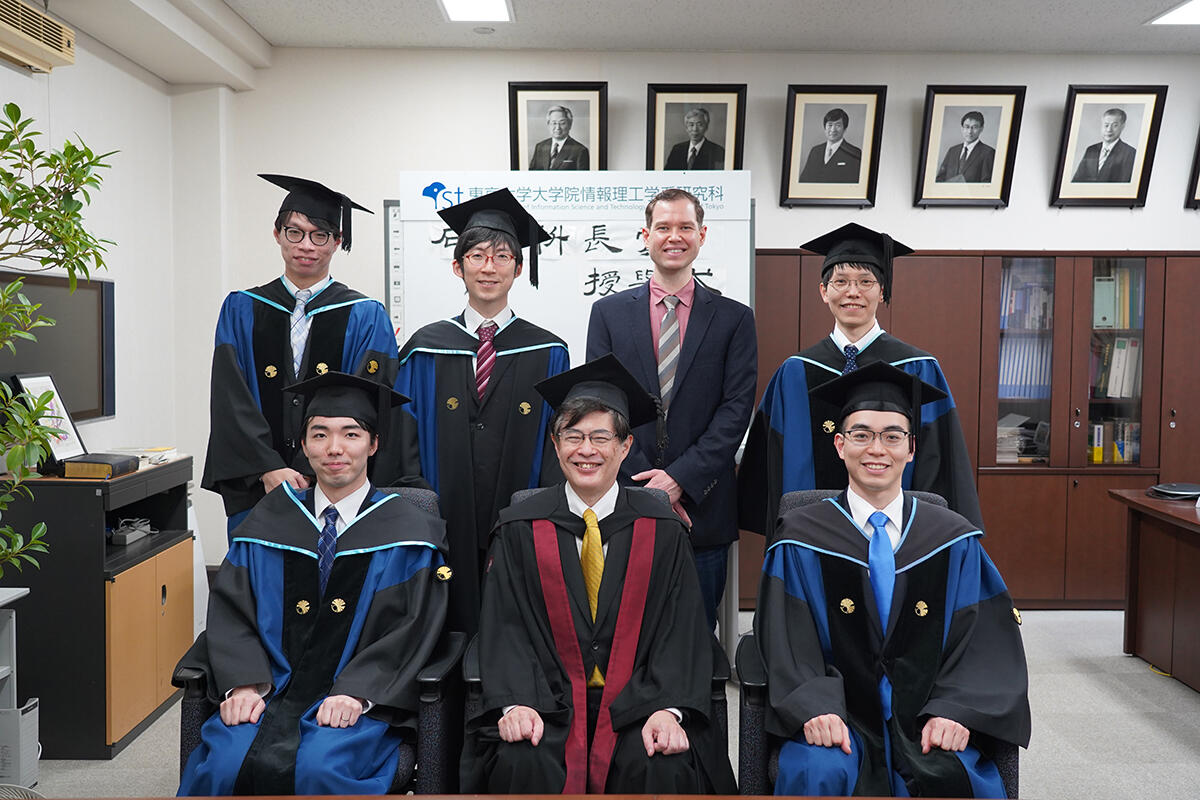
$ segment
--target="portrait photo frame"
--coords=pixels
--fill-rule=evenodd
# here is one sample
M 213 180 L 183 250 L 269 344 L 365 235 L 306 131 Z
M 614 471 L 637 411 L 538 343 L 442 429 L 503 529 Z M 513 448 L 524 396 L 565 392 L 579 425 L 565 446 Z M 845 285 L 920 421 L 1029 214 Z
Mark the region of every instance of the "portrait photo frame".
M 1187 195 L 1185 199 L 1185 207 L 1191 209 L 1200 209 L 1200 135 L 1198 135 L 1188 186 Z
M 509 82 L 510 170 L 552 169 L 607 170 L 607 82 Z M 571 112 L 566 141 L 554 153 L 549 125 L 550 111 L 563 107 Z M 561 118 L 561 111 L 554 116 Z
M 1050 200 L 1052 206 L 1108 206 L 1143 207 L 1145 203 L 1168 87 L 1164 85 L 1069 85 L 1058 158 Z
M 965 86 L 929 85 L 927 87 L 913 206 L 970 206 L 1007 207 L 1009 199 L 1026 88 L 1022 86 Z
M 869 207 L 874 205 L 879 167 L 879 159 L 887 87 L 872 85 L 794 85 L 788 85 L 780 200 L 780 206 L 827 205 Z M 842 136 L 828 159 L 826 153 L 839 121 L 842 125 Z
M 647 127 L 646 170 L 689 169 L 688 160 L 692 163 L 691 169 L 715 170 L 720 169 L 735 170 L 743 168 L 744 140 L 747 84 L 647 84 Z M 689 120 L 704 122 L 703 140 L 694 157 L 691 154 Z

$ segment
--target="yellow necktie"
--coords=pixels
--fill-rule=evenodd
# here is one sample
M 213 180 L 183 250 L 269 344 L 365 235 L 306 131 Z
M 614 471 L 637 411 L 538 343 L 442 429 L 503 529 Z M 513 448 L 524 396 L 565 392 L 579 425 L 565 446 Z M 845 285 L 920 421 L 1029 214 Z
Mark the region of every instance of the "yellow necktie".
M 598 603 L 598 592 L 603 574 L 604 560 L 601 537 L 596 514 L 592 509 L 586 509 L 583 514 L 586 528 L 581 549 L 581 563 L 592 620 L 595 621 Z M 588 681 L 588 687 L 604 687 L 604 680 L 597 665 Z

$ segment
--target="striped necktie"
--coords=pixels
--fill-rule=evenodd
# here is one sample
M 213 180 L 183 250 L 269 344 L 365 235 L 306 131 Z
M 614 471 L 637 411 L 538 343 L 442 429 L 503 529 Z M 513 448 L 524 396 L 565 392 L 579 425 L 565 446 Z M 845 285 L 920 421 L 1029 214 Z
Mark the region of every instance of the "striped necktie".
M 477 331 L 479 342 L 476 357 L 476 385 L 478 398 L 482 399 L 486 390 L 495 362 L 495 351 L 493 342 L 497 327 L 494 322 L 488 321 L 481 325 Z
M 679 298 L 674 295 L 666 295 L 662 301 L 668 308 L 662 319 L 658 344 L 658 373 L 660 388 L 660 396 L 664 413 L 668 410 L 673 387 L 681 345 L 680 329 L 676 309 Z
M 585 531 L 581 551 L 581 563 L 592 621 L 595 621 L 598 605 L 598 593 L 602 578 L 604 565 L 604 557 L 601 536 L 597 516 L 591 508 L 584 510 Z M 596 665 L 588 681 L 588 686 L 593 688 L 604 686 L 604 679 Z
M 847 344 L 844 348 L 844 353 L 846 360 L 845 366 L 842 371 L 843 375 L 858 369 L 856 357 L 860 350 L 854 345 Z
M 301 289 L 296 292 L 294 308 L 291 317 L 290 341 L 293 360 L 293 375 L 299 377 L 305 347 L 311 324 L 311 320 L 306 314 L 306 305 L 312 294 L 311 289 Z
M 338 518 L 338 513 L 335 506 L 329 505 L 324 512 L 325 524 L 320 533 L 318 545 L 318 562 L 320 578 L 320 591 L 323 596 L 330 574 L 336 549 L 337 537 L 336 523 Z

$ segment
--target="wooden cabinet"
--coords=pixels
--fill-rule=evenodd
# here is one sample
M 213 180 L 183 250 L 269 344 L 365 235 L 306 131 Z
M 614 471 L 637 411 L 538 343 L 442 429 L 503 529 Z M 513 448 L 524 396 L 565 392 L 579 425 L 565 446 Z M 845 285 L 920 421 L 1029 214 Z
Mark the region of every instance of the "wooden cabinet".
M 41 559 L 41 570 L 26 569 L 21 575 L 32 593 L 15 605 L 23 622 L 18 631 L 17 659 L 22 698 L 40 698 L 40 739 L 45 759 L 111 758 L 164 711 L 173 692 L 169 685 L 170 670 L 192 641 L 192 533 L 186 529 L 187 483 L 191 477 L 192 459 L 186 458 L 110 480 L 37 479 L 31 482 L 33 500 L 19 499 L 9 508 L 4 520 L 24 531 L 40 520 L 46 523 L 50 552 Z M 106 532 L 125 518 L 146 518 L 158 532 L 123 547 L 106 543 Z
M 1160 479 L 1164 482 L 1200 482 L 1200 370 L 1197 366 L 1200 343 L 1200 257 L 1171 257 L 1166 259 L 1162 351 L 1163 373 L 1162 377 L 1160 445 Z

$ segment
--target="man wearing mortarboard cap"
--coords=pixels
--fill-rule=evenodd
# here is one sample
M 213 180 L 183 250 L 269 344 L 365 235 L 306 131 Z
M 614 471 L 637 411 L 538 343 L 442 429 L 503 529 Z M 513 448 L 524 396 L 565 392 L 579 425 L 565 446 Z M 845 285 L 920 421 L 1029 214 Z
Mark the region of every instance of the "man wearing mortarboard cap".
M 182 775 L 180 795 L 358 795 L 387 793 L 396 776 L 400 743 L 415 736 L 419 703 L 417 674 L 432 653 L 445 618 L 449 587 L 444 522 L 396 494 L 381 493 L 367 478 L 367 461 L 389 433 L 387 411 L 408 399 L 369 378 L 330 372 L 294 385 L 297 396 L 305 397 L 302 449 L 316 478 L 311 488 L 299 489 L 284 481 L 258 503 L 233 534 L 231 545 L 211 587 L 206 629 L 179 664 L 206 672 L 208 695 L 220 710 L 203 724 L 201 739 Z
M 534 389 L 536 382 L 564 371 L 570 362 L 567 347 L 559 337 L 516 315 L 509 305 L 509 292 L 523 271 L 522 248 L 529 247 L 529 280 L 537 286 L 537 247 L 550 237 L 506 188 L 438 212 L 458 236 L 451 265 L 453 274 L 462 280 L 467 294 L 466 308 L 456 316 L 422 326 L 400 349 L 396 390 L 412 398 L 403 411 L 418 431 L 421 476 L 438 492 L 447 521 L 452 565 L 457 577 L 451 589 L 449 629 L 474 633 L 479 613 L 479 581 L 490 530 L 514 491 L 554 482 L 559 478 L 548 438 L 549 409 Z
M 944 392 L 889 364 L 876 362 L 814 388 L 811 395 L 837 409 L 832 446 L 847 468 L 848 484 L 842 495 L 785 512 L 768 543 L 754 625 L 756 640 L 767 668 L 766 731 L 783 739 L 775 791 L 777 795 L 868 796 L 1006 797 L 999 771 L 986 755 L 995 739 L 1027 747 L 1030 733 L 1027 668 L 1019 629 L 1020 619 L 1003 581 L 981 545 L 982 531 L 963 516 L 902 492 L 903 470 L 924 445 L 914 424 L 923 405 L 945 399 Z
M 218 319 L 211 377 L 210 436 L 201 486 L 221 494 L 232 531 L 259 499 L 285 481 L 299 491 L 311 483 L 308 466 L 300 454 L 302 402 L 292 389 L 297 382 L 331 371 L 354 373 L 390 385 L 395 377 L 395 334 L 383 304 L 331 279 L 329 262 L 338 246 L 350 250 L 352 209 L 367 210 L 342 194 L 311 180 L 264 173 L 261 177 L 287 191 L 274 224 L 274 238 L 280 246 L 284 275 L 262 286 L 231 293 L 225 300 Z
M 656 419 L 656 402 L 612 354 L 539 383 L 538 390 L 555 409 L 552 425 L 557 458 L 566 481 L 504 509 L 492 540 L 478 637 L 483 712 L 469 722 L 462 777 L 463 792 L 512 793 L 731 794 L 736 792 L 727 752 L 711 716 L 711 675 L 715 638 L 707 627 L 686 528 L 665 501 L 617 483 L 618 470 L 632 447 L 632 428 Z
M 839 489 L 846 484 L 846 471 L 831 445 L 836 409 L 818 398 L 810 398 L 808 391 L 846 372 L 878 362 L 890 363 L 938 388 L 947 397 L 922 407 L 918 428 L 923 445 L 905 471 L 904 488 L 941 494 L 952 508 L 982 528 L 982 519 L 972 466 L 949 386 L 936 357 L 886 333 L 875 318 L 879 302 L 891 302 L 894 258 L 914 252 L 888 235 L 851 223 L 801 246 L 825 256 L 819 292 L 836 321 L 832 333 L 811 347 L 783 361 L 766 388 L 752 426 L 738 478 L 740 527 L 769 535 L 776 521 L 780 497 L 787 492 L 813 488 Z

